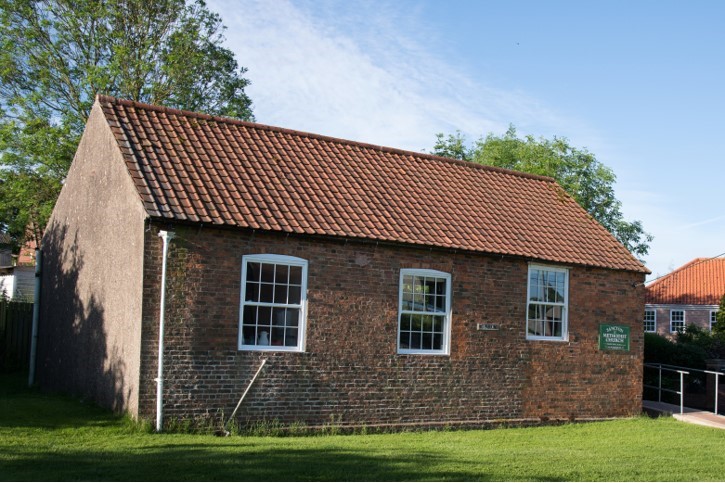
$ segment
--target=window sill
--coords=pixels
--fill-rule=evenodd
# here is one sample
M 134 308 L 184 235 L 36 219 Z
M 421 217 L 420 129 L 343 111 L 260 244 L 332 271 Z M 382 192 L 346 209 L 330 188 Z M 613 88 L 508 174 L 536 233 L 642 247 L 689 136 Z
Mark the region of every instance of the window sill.
M 444 351 L 433 351 L 415 350 L 411 350 L 399 349 L 397 353 L 399 355 L 414 355 L 437 356 L 449 356 L 451 353 Z
M 561 342 L 569 342 L 569 340 L 568 335 L 564 337 L 555 337 L 527 336 L 526 339 L 528 341 L 538 341 Z
M 270 346 L 249 346 L 243 345 L 238 347 L 238 351 L 261 352 L 304 352 L 304 349 L 297 347 Z

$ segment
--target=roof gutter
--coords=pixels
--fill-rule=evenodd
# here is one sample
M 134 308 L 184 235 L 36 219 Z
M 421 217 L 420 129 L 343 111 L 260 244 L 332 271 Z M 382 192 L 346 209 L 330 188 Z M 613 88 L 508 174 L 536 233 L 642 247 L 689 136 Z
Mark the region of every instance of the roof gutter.
M 485 251 L 462 247 L 419 244 L 411 242 L 369 238 L 359 235 L 342 235 L 292 232 L 226 224 L 216 224 L 212 222 L 204 222 L 163 217 L 158 215 L 148 215 L 148 221 L 166 226 L 171 224 L 195 227 L 200 230 L 203 228 L 236 231 L 250 233 L 265 233 L 275 235 L 290 236 L 347 243 L 351 242 L 370 245 L 394 247 L 402 247 L 449 253 L 467 253 L 497 258 L 509 258 L 534 263 L 564 265 L 568 266 L 619 271 L 646 275 L 652 272 L 643 265 L 639 269 L 580 262 L 542 258 L 530 255 L 503 252 Z
M 174 232 L 170 232 L 161 230 L 158 235 L 163 240 L 162 267 L 159 323 L 158 369 L 156 378 L 157 386 L 156 403 L 157 401 L 156 414 L 156 431 L 161 433 L 163 426 L 163 382 L 164 344 L 165 306 L 166 278 L 168 249 L 170 240 L 174 237 Z

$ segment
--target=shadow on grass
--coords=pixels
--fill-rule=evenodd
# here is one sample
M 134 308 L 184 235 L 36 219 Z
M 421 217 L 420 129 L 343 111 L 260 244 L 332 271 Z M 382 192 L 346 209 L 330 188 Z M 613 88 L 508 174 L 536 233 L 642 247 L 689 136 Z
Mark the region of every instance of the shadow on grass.
M 446 451 L 416 450 L 409 446 L 398 448 L 393 441 L 370 436 L 262 438 L 237 436 L 224 439 L 207 436 L 180 434 L 149 434 L 124 424 L 122 418 L 89 403 L 81 404 L 78 399 L 51 395 L 27 388 L 25 377 L 1 375 L 0 380 L 0 480 L 7 481 L 276 481 L 400 481 L 404 480 L 477 481 L 498 480 L 507 477 L 494 459 L 457 457 Z M 532 475 L 525 473 L 518 478 L 543 481 L 556 481 L 549 475 Z
M 27 384 L 28 378 L 26 373 L 19 372 L 0 375 L 0 428 L 34 429 L 54 429 L 88 427 L 111 427 L 118 426 L 122 416 L 118 416 L 91 403 L 72 397 L 50 393 L 42 393 L 36 388 L 28 388 Z
M 238 444 L 212 445 L 171 445 L 145 448 L 135 455 L 117 451 L 108 452 L 100 451 L 82 452 L 68 451 L 40 454 L 26 452 L 19 448 L 3 448 L 11 464 L 4 464 L 3 478 L 8 477 L 12 480 L 86 480 L 112 481 L 126 480 L 147 481 L 341 481 L 409 481 L 414 480 L 457 481 L 472 480 L 483 481 L 498 479 L 493 475 L 465 470 L 466 462 L 455 462 L 432 453 L 398 454 L 391 456 L 375 455 L 373 451 L 347 451 L 337 448 L 294 449 L 279 447 L 275 443 L 258 448 L 242 447 Z M 540 481 L 555 481 L 545 477 L 531 478 Z

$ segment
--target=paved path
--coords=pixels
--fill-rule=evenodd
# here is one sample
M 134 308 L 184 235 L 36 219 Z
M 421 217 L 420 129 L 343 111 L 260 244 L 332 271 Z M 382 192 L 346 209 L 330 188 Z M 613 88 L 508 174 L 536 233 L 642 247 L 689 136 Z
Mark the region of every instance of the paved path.
M 643 403 L 643 409 L 648 410 L 662 414 L 671 414 L 674 418 L 685 422 L 717 428 L 721 429 L 725 429 L 725 416 L 717 415 L 713 413 L 685 407 L 682 414 L 680 414 L 680 407 L 677 405 L 645 400 Z

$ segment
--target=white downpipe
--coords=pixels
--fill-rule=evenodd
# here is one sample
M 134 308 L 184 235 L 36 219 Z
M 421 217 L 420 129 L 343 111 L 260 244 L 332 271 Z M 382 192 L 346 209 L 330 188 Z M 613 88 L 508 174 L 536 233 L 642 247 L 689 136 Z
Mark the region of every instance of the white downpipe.
M 42 266 L 42 251 L 36 248 L 35 255 L 35 274 L 34 297 L 32 321 L 31 338 L 28 385 L 31 386 L 35 383 L 37 348 L 39 317 L 40 301 Z
M 174 233 L 161 230 L 158 236 L 162 238 L 163 242 L 161 285 L 160 309 L 159 318 L 159 340 L 158 357 L 157 388 L 156 429 L 157 432 L 161 432 L 163 425 L 163 365 L 165 310 L 166 274 L 168 247 L 170 240 L 174 237 Z

